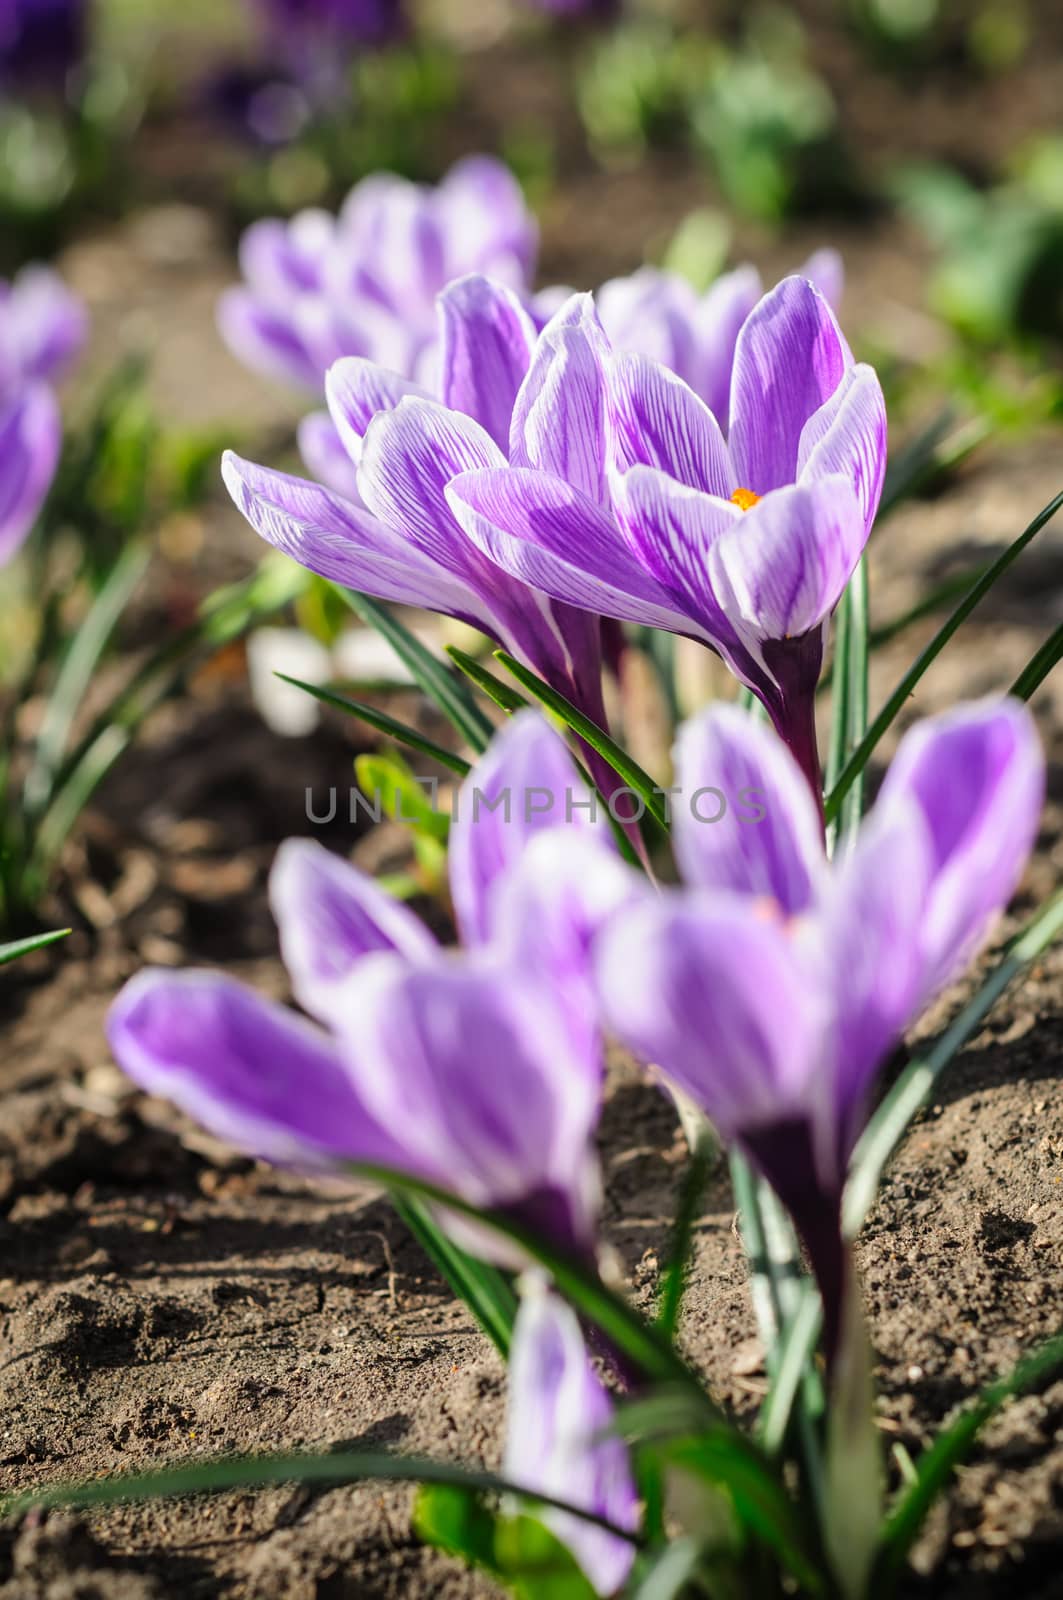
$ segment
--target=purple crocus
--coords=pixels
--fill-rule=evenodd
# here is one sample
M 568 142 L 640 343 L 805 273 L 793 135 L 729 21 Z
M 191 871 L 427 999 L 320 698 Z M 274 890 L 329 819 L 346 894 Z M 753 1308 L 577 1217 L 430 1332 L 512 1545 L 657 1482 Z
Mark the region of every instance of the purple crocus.
M 628 1453 L 620 1439 L 599 1437 L 612 1421 L 613 1405 L 587 1353 L 577 1317 L 567 1304 L 536 1282 L 527 1283 L 515 1324 L 509 1366 L 509 1402 L 503 1472 L 516 1486 L 560 1499 L 609 1520 L 618 1528 L 635 1533 L 639 1523 L 638 1499 Z M 620 1590 L 630 1573 L 636 1551 L 633 1542 L 570 1514 L 544 1508 L 538 1516 L 573 1554 L 598 1596 L 612 1596 Z
M 558 475 L 512 457 L 510 467 L 471 470 L 447 486 L 447 502 L 472 541 L 507 572 L 560 600 L 606 615 L 693 636 L 712 646 L 761 700 L 815 790 L 819 784 L 813 701 L 830 617 L 861 555 L 880 499 L 885 465 L 886 425 L 882 391 L 872 368 L 855 363 L 826 300 L 810 281 L 787 278 L 759 302 L 743 324 L 736 343 L 727 416 L 718 419 L 692 389 L 666 367 L 635 353 L 609 353 L 599 326 L 596 373 L 589 327 L 578 364 L 563 345 L 540 383 L 573 434 L 565 447 L 578 470 Z M 587 493 L 588 461 L 607 475 L 608 496 Z
M 58 405 L 50 385 L 66 369 L 84 340 L 86 325 L 84 309 L 53 272 L 41 267 L 28 267 L 12 283 L 0 283 L 0 567 L 10 560 L 32 528 L 54 477 L 60 453 L 62 429 Z
M 700 296 L 680 274 L 647 266 L 630 275 L 607 281 L 594 296 L 602 325 L 614 349 L 650 357 L 671 370 L 699 395 L 725 427 L 727 418 L 738 333 L 765 293 L 761 274 L 748 263 L 722 275 Z M 798 273 L 813 283 L 836 312 L 841 299 L 844 280 L 842 261 L 836 250 L 824 249 L 813 254 Z
M 601 1045 L 590 1004 L 589 949 L 596 929 L 630 888 L 605 832 L 580 809 L 564 821 L 575 774 L 563 742 L 532 714 L 510 724 L 461 791 L 451 857 L 451 888 L 467 950 L 459 956 L 442 950 L 414 915 L 360 872 L 310 841 L 288 841 L 277 854 L 270 891 L 293 991 L 313 1023 L 215 972 L 147 970 L 128 983 L 112 1009 L 108 1032 L 116 1060 L 146 1090 L 169 1097 L 217 1135 L 264 1159 L 305 1169 L 342 1172 L 352 1160 L 385 1165 L 437 1183 L 466 1200 L 517 1216 L 572 1253 L 593 1254 L 599 1183 L 593 1138 L 601 1096 Z M 481 1252 L 498 1253 L 498 1239 L 448 1215 L 450 1230 Z M 549 909 L 536 925 L 533 953 L 530 929 L 540 903 Z
M 665 892 L 610 922 L 598 945 L 598 987 L 605 1017 L 619 1037 L 701 1106 L 725 1138 L 741 1146 L 785 1202 L 802 1234 L 823 1293 L 829 1350 L 835 1349 L 847 1278 L 839 1215 L 847 1167 L 881 1063 L 925 1005 L 971 959 L 1016 887 L 1034 840 L 1044 791 L 1044 762 L 1031 715 L 1019 701 L 972 702 L 925 721 L 903 739 L 869 819 L 831 864 L 823 852 L 817 808 L 792 759 L 771 731 L 734 707 L 717 707 L 684 728 L 678 747 L 674 841 L 685 888 Z M 708 786 L 726 795 L 758 790 L 763 820 L 752 822 L 733 809 L 713 823 L 720 806 L 704 799 Z
M 287 223 L 273 218 L 257 222 L 246 231 L 239 246 L 243 284 L 226 292 L 218 304 L 220 332 L 238 358 L 257 371 L 320 396 L 328 367 L 342 356 L 362 356 L 401 375 L 434 386 L 438 331 L 435 298 L 451 280 L 471 273 L 484 274 L 519 292 L 529 284 L 537 249 L 537 228 L 514 178 L 503 164 L 486 155 L 460 160 L 436 188 L 423 187 L 388 173 L 370 176 L 353 189 L 338 217 L 321 210 L 304 211 Z
M 21 95 L 29 91 L 43 91 L 59 97 L 65 94 L 72 71 L 82 60 L 86 51 L 90 9 L 89 0 L 0 0 L 0 88 Z
M 328 372 L 327 393 L 331 422 L 344 450 L 359 504 L 314 484 L 226 455 L 222 474 L 237 505 L 261 536 L 322 576 L 375 596 L 421 607 L 469 622 L 506 647 L 602 726 L 605 721 L 601 681 L 600 620 L 583 608 L 554 601 L 532 583 L 508 575 L 470 540 L 448 503 L 448 486 L 472 473 L 495 477 L 511 462 L 565 494 L 579 492 L 589 505 L 605 507 L 606 485 L 594 422 L 584 407 L 600 405 L 599 331 L 589 295 L 573 297 L 538 336 L 516 294 L 484 278 L 470 277 L 451 284 L 440 297 L 439 399 L 399 374 L 357 357 L 340 361 Z M 596 773 L 610 783 L 599 757 L 587 754 Z

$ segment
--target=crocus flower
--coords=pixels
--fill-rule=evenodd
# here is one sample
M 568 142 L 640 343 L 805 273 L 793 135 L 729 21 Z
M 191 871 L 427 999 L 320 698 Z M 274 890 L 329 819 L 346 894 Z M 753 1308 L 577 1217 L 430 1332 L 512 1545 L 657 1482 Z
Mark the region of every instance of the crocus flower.
M 28 91 L 44 91 L 60 96 L 65 92 L 70 75 L 86 53 L 90 0 L 0 0 L 0 86 L 18 95 Z
M 567 1304 L 535 1282 L 526 1286 L 514 1328 L 509 1367 L 509 1402 L 503 1472 L 517 1486 L 557 1498 L 609 1520 L 618 1528 L 634 1532 L 639 1525 L 638 1500 L 627 1450 L 618 1438 L 600 1438 L 612 1419 L 613 1405 L 590 1360 L 576 1316 Z M 539 1517 L 574 1556 L 597 1594 L 608 1597 L 618 1592 L 628 1577 L 635 1555 L 634 1543 L 569 1513 L 544 1508 Z
M 647 266 L 628 276 L 608 280 L 594 296 L 602 325 L 614 349 L 648 356 L 671 370 L 703 399 L 726 431 L 732 374 L 738 336 L 743 325 L 765 293 L 758 269 L 748 263 L 722 275 L 700 296 L 681 274 Z M 841 257 L 831 249 L 816 251 L 798 274 L 812 282 L 835 311 L 839 306 L 844 281 Z
M 577 436 L 567 446 L 580 471 L 563 478 L 511 458 L 510 467 L 471 470 L 447 486 L 447 502 L 473 542 L 505 570 L 560 600 L 609 616 L 689 635 L 711 645 L 761 700 L 815 790 L 819 786 L 813 707 L 829 619 L 863 550 L 880 498 L 885 465 L 886 422 L 881 388 L 871 367 L 855 363 L 826 300 L 807 279 L 787 278 L 756 305 L 737 337 L 727 418 L 719 421 L 688 385 L 656 361 L 628 352 L 601 357 L 602 398 L 590 395 L 595 376 L 587 339 L 581 365 L 562 347 L 542 383 Z M 585 491 L 587 460 L 607 466 L 610 506 Z
M 241 238 L 240 261 L 244 284 L 222 295 L 217 316 L 222 335 L 238 358 L 254 369 L 320 396 L 328 367 L 341 356 L 362 356 L 406 377 L 431 382 L 438 335 L 435 298 L 451 280 L 471 273 L 486 274 L 505 286 L 523 291 L 531 279 L 537 248 L 537 229 L 515 180 L 503 164 L 485 155 L 460 160 L 436 188 L 423 187 L 389 174 L 374 175 L 354 187 L 338 217 L 321 210 L 304 211 L 287 223 L 272 218 L 253 224 Z
M 452 284 L 440 297 L 439 400 L 401 375 L 356 357 L 339 362 L 328 373 L 327 394 L 331 419 L 355 476 L 359 505 L 313 483 L 257 466 L 228 453 L 223 464 L 224 479 L 238 507 L 264 538 L 322 576 L 381 598 L 411 604 L 467 621 L 502 644 L 603 726 L 599 618 L 576 606 L 559 604 L 528 582 L 511 577 L 478 549 L 448 506 L 447 486 L 474 470 L 491 476 L 512 460 L 567 495 L 571 482 L 591 504 L 606 493 L 594 424 L 583 404 L 598 404 L 597 328 L 589 295 L 573 297 L 538 337 L 517 295 L 484 278 L 470 277 Z M 588 753 L 593 769 L 605 778 L 601 760 Z M 563 369 L 566 351 L 573 366 Z
M 169 1097 L 214 1133 L 259 1157 L 304 1169 L 342 1172 L 349 1161 L 382 1164 L 434 1182 L 468 1201 L 515 1215 L 573 1253 L 591 1254 L 599 1189 L 593 1137 L 601 1095 L 601 1045 L 589 1006 L 589 949 L 596 928 L 627 890 L 627 877 L 600 828 L 581 810 L 563 820 L 574 771 L 562 741 L 535 715 L 513 722 L 462 789 L 451 857 L 451 887 L 467 949 L 462 955 L 442 951 L 416 917 L 363 874 L 310 841 L 290 841 L 278 852 L 270 892 L 293 990 L 312 1023 L 216 972 L 147 970 L 128 983 L 110 1013 L 109 1036 L 117 1062 L 147 1091 Z M 450 1216 L 450 1230 L 480 1250 L 498 1251 L 497 1240 Z M 530 919 L 542 903 L 533 949 Z M 539 802 L 525 799 L 533 778 Z
M 619 1037 L 698 1103 L 726 1139 L 739 1145 L 779 1193 L 801 1232 L 823 1292 L 829 1351 L 837 1340 L 846 1276 L 840 1225 L 842 1186 L 877 1072 L 905 1029 L 971 958 L 1016 887 L 1034 840 L 1044 791 L 1044 763 L 1032 718 L 1022 703 L 1008 699 L 967 704 L 921 723 L 903 739 L 869 819 L 831 864 L 824 856 L 817 809 L 792 759 L 771 731 L 734 707 L 718 707 L 684 728 L 678 747 L 674 840 L 685 889 L 667 891 L 608 923 L 598 945 L 598 978 L 604 1015 Z M 707 785 L 726 794 L 749 788 L 759 791 L 763 819 L 752 824 L 733 810 L 712 823 L 720 808 L 704 798 Z
M 0 283 L 0 566 L 13 556 L 33 526 L 52 481 L 61 449 L 61 420 L 50 382 L 60 376 L 84 341 L 85 311 L 54 273 L 41 267 L 26 268 L 12 283 Z

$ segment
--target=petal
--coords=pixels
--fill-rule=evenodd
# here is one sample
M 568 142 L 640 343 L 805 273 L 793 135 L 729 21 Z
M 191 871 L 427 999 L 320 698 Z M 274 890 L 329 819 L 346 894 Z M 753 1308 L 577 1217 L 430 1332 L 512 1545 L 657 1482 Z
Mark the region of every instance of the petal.
M 57 404 L 50 390 L 40 382 L 26 388 L 0 412 L 0 567 L 11 559 L 33 527 L 49 490 L 58 464 L 61 446 L 62 425 Z
M 326 211 L 312 208 L 299 213 L 288 223 L 275 219 L 262 219 L 250 225 L 243 233 L 239 247 L 239 261 L 242 274 L 247 283 L 256 293 L 279 307 L 290 302 L 292 296 L 318 290 L 322 285 L 323 264 L 335 240 L 335 219 Z
M 639 1524 L 638 1498 L 626 1447 L 619 1438 L 602 1438 L 613 1416 L 613 1405 L 590 1360 L 576 1315 L 565 1302 L 532 1280 L 524 1292 L 515 1325 L 509 1367 L 509 1392 L 503 1472 L 516 1485 L 566 1501 L 633 1532 Z M 557 1511 L 543 1511 L 540 1517 L 573 1554 L 598 1595 L 613 1595 L 622 1588 L 633 1564 L 635 1545 L 577 1517 Z
M 764 292 L 760 275 L 754 267 L 746 265 L 721 276 L 709 289 L 701 301 L 697 314 L 697 330 L 701 349 L 699 374 L 691 385 L 702 397 L 725 431 L 729 425 L 730 398 L 736 346 L 740 330 Z
M 475 1204 L 519 1209 L 549 1192 L 557 1205 L 551 1226 L 558 1242 L 571 1249 L 587 1247 L 592 1220 L 586 1209 L 595 1164 L 590 1144 L 600 1105 L 600 1062 L 577 1054 L 560 1010 L 535 985 L 522 984 L 517 974 L 486 962 L 456 961 L 409 967 L 391 958 L 378 956 L 362 964 L 347 987 L 343 1050 L 360 1091 L 382 1126 L 400 1130 L 410 1167 L 430 1174 Z
M 830 247 L 824 247 L 814 252 L 799 269 L 799 276 L 809 280 L 837 314 L 840 308 L 845 286 L 845 271 L 843 259 L 839 251 Z
M 449 284 L 437 300 L 441 325 L 441 396 L 445 406 L 474 418 L 503 451 L 507 450 L 515 399 L 529 367 L 535 340 L 534 326 L 514 294 L 482 276 L 469 276 Z
M 270 905 L 279 930 L 283 958 L 299 1005 L 326 1023 L 336 1011 L 343 985 L 362 958 L 381 951 L 391 951 L 414 963 L 434 959 L 439 947 L 419 919 L 366 875 L 336 855 L 310 840 L 288 839 L 279 848 L 270 877 Z
M 467 585 L 422 554 L 371 513 L 313 483 L 254 465 L 227 451 L 222 462 L 223 480 L 239 510 L 266 541 L 322 577 L 380 597 L 461 617 L 481 626 L 484 619 L 483 605 Z
M 464 944 L 486 943 L 495 931 L 494 904 L 500 885 L 521 859 L 529 843 L 538 832 L 571 823 L 587 825 L 588 813 L 579 803 L 589 800 L 588 792 L 564 741 L 537 711 L 527 710 L 510 720 L 492 741 L 489 749 L 463 783 L 456 796 L 449 842 L 450 889 Z
M 676 274 L 645 266 L 627 277 L 613 279 L 600 286 L 595 296 L 598 313 L 611 345 L 617 350 L 636 352 L 664 366 L 695 388 L 700 375 L 695 327 L 699 302 L 688 280 Z
M 504 458 L 476 421 L 431 402 L 406 398 L 391 412 L 377 413 L 365 437 L 358 481 L 366 505 L 390 527 L 401 532 L 413 548 L 430 557 L 446 570 L 480 583 L 487 581 L 483 558 L 456 522 L 444 493 L 451 480 L 467 471 L 504 465 Z
M 603 363 L 609 350 L 590 294 L 582 294 L 567 300 L 545 327 L 533 351 L 530 368 L 513 405 L 509 458 L 514 466 L 536 468 L 558 476 L 597 503 L 604 499 L 605 443 L 605 407 Z
M 806 780 L 780 739 L 768 726 L 735 706 L 718 705 L 682 726 L 675 759 L 678 799 L 674 809 L 673 842 L 683 881 L 698 888 L 730 890 L 778 907 L 787 918 L 813 910 L 824 887 L 827 875 L 821 822 Z
M 333 424 L 354 463 L 360 462 L 365 433 L 377 412 L 391 411 L 407 396 L 428 400 L 433 398 L 416 383 L 372 361 L 359 357 L 346 357 L 333 364 L 328 370 L 325 381 L 326 398 Z
M 617 527 L 591 500 L 560 479 L 525 468 L 463 474 L 449 485 L 446 498 L 471 540 L 507 573 L 559 600 L 605 615 L 681 632 L 699 633 L 697 627 L 675 609 L 668 595 L 629 553 Z
M 713 497 L 684 485 L 654 468 L 636 465 L 616 482 L 616 510 L 642 566 L 669 595 L 677 611 L 694 619 L 707 632 L 732 636 L 709 579 L 709 554 L 716 540 L 744 516 L 730 500 Z
M 215 1135 L 260 1158 L 299 1167 L 335 1166 L 345 1159 L 392 1163 L 396 1153 L 392 1140 L 367 1111 L 329 1038 L 302 1018 L 219 973 L 145 970 L 125 986 L 109 1013 L 107 1033 L 116 1061 L 146 1092 L 167 1097 Z
M 815 1096 L 814 1079 L 823 1062 L 827 1020 L 820 984 L 814 983 L 781 921 L 773 922 L 743 897 L 672 892 L 627 911 L 608 925 L 597 944 L 597 981 L 605 1021 L 624 1044 L 655 1065 L 701 1107 L 727 1140 L 743 1139 L 751 1130 L 806 1115 Z M 816 1111 L 829 1119 L 830 1107 L 820 1104 Z
M 61 377 L 85 343 L 88 331 L 88 318 L 83 304 L 66 286 L 59 276 L 48 268 L 33 266 L 23 269 L 13 282 L 8 300 L 2 314 L 5 322 L 9 321 L 14 360 L 18 375 L 21 379 L 54 381 Z
M 730 409 L 729 442 L 739 484 L 761 495 L 796 480 L 801 433 L 809 418 L 832 396 L 853 360 L 828 303 L 806 279 L 788 277 L 762 299 L 744 323 L 736 345 Z
M 798 477 L 804 483 L 823 476 L 838 475 L 849 478 L 863 510 L 866 529 L 869 533 L 881 498 L 887 458 L 887 423 L 884 397 L 877 375 L 871 367 L 862 364 L 849 368 L 831 399 L 807 422 L 801 436 L 798 457 Z
M 361 506 L 361 499 L 357 485 L 357 470 L 329 413 L 324 411 L 308 413 L 297 425 L 297 441 L 300 454 L 307 469 L 315 479 L 333 492 Z
M 776 491 L 762 500 L 715 540 L 708 554 L 708 582 L 723 611 L 743 637 L 762 641 L 796 639 L 814 630 L 830 616 L 856 566 L 867 537 L 863 513 L 847 480 L 835 476 Z
M 638 354 L 624 354 L 611 357 L 607 365 L 610 459 L 615 470 L 622 474 L 635 464 L 658 468 L 683 485 L 727 500 L 739 485 L 718 422 L 705 405 L 682 380 L 662 366 Z
M 931 882 L 920 932 L 926 998 L 957 974 L 977 950 L 1017 886 L 1036 837 L 1045 788 L 1045 761 L 1032 716 L 1020 701 L 989 699 L 962 705 L 918 725 L 902 739 L 875 806 L 875 815 L 912 800 L 924 819 L 931 845 Z
M 485 273 L 515 290 L 531 283 L 538 246 L 538 227 L 526 204 L 521 187 L 506 164 L 488 155 L 475 155 L 461 159 L 449 170 L 437 192 L 437 210 L 443 218 L 448 250 L 448 277 L 457 277 L 467 270 Z
M 217 324 L 223 340 L 239 361 L 270 378 L 305 388 L 313 392 L 319 391 L 323 374 L 306 348 L 290 317 L 267 306 L 248 289 L 237 287 L 225 291 L 218 300 Z

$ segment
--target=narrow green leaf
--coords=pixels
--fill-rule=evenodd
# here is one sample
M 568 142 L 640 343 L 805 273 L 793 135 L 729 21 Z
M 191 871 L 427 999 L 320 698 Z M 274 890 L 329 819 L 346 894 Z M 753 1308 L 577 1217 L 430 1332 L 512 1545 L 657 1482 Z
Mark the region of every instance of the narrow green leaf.
M 346 1163 L 349 1171 L 394 1193 L 410 1196 L 471 1218 L 516 1243 L 522 1251 L 545 1267 L 559 1291 L 605 1336 L 615 1350 L 649 1380 L 683 1387 L 697 1414 L 715 1418 L 719 1414 L 698 1381 L 671 1346 L 628 1302 L 608 1288 L 588 1265 L 558 1251 L 521 1222 L 497 1212 L 486 1211 L 429 1181 L 374 1164 L 356 1162 Z
M 771 1458 L 777 1456 L 784 1444 L 796 1398 L 814 1354 L 822 1325 L 822 1305 L 813 1285 L 806 1279 L 800 1286 L 799 1299 L 777 1342 L 771 1387 L 758 1417 L 758 1430 L 762 1447 Z
M 32 760 L 23 787 L 23 803 L 31 815 L 42 811 L 51 798 L 52 784 L 72 726 L 105 649 L 120 618 L 149 563 L 150 549 L 135 543 L 124 549 L 74 635 L 48 698 Z
M 644 802 L 647 812 L 664 832 L 669 830 L 661 794 L 649 776 L 620 746 L 562 695 L 550 687 L 506 652 L 500 649 L 494 655 L 518 681 L 610 764 L 626 785 L 636 792 Z
M 417 778 L 397 753 L 360 754 L 354 762 L 356 777 L 363 792 L 370 801 L 373 818 L 379 818 L 381 811 L 392 819 L 409 825 L 415 832 L 445 846 L 449 836 L 450 818 L 429 800 Z
M 848 667 L 848 647 L 851 601 L 850 589 L 848 585 L 841 597 L 834 616 L 834 652 L 830 679 L 831 693 L 831 716 L 829 741 L 824 773 L 824 786 L 827 793 L 833 788 L 851 751 L 847 750 L 849 672 Z
M 311 684 L 278 671 L 275 676 L 307 693 L 321 702 L 350 714 L 403 745 L 430 757 L 460 776 L 466 776 L 471 769 L 467 761 L 389 715 L 360 701 L 354 700 L 323 687 Z
M 1013 941 L 976 995 L 969 1001 L 929 1054 L 910 1062 L 872 1115 L 854 1151 L 843 1201 L 843 1228 L 848 1238 L 855 1237 L 874 1204 L 882 1174 L 909 1125 L 929 1095 L 940 1074 L 969 1039 L 1008 985 L 1063 931 L 1063 889 L 1042 907 Z
M 862 558 L 858 563 L 847 590 L 849 601 L 849 621 L 846 664 L 847 676 L 845 750 L 846 761 L 860 743 L 867 732 L 868 702 L 868 580 L 866 559 Z M 858 774 L 843 802 L 838 820 L 840 835 L 851 834 L 858 826 L 864 810 L 866 769 Z
M 714 1141 L 700 1140 L 693 1151 L 683 1176 L 673 1228 L 669 1260 L 663 1280 L 657 1314 L 657 1324 L 664 1336 L 673 1339 L 677 1328 L 692 1246 L 694 1228 L 706 1184 L 716 1161 L 717 1149 Z
M 455 646 L 447 645 L 446 652 L 465 675 L 483 691 L 491 701 L 509 715 L 527 707 L 529 703 L 523 696 L 492 674 L 477 660 Z
M 468 1305 L 486 1335 L 507 1360 L 517 1308 L 517 1298 L 510 1283 L 498 1269 L 469 1255 L 448 1239 L 435 1222 L 428 1210 L 419 1202 L 395 1197 L 393 1203 L 397 1212 L 458 1297 Z
M 600 1517 L 553 1496 L 531 1493 L 499 1475 L 425 1457 L 393 1455 L 387 1452 L 337 1451 L 333 1453 L 202 1459 L 152 1470 L 47 1487 L 0 1498 L 0 1518 L 17 1517 L 35 1509 L 94 1507 L 162 1497 L 171 1497 L 282 1483 L 323 1483 L 331 1485 L 369 1480 L 453 1485 L 477 1492 L 514 1496 L 525 1503 L 554 1507 L 634 1543 L 636 1537 Z
M 1009 691 L 1012 696 L 1024 700 L 1029 700 L 1040 685 L 1063 657 L 1063 624 L 1060 624 L 1042 645 L 1013 683 Z
M 982 1428 L 1009 1399 L 1035 1388 L 1063 1369 L 1063 1336 L 1058 1336 L 1018 1364 L 1012 1372 L 986 1389 L 940 1432 L 915 1465 L 915 1481 L 903 1487 L 884 1524 L 880 1553 L 874 1577 L 873 1594 L 880 1600 L 891 1594 L 906 1558 L 935 1501 L 944 1490 L 955 1468 L 966 1456 Z
M 476 1493 L 453 1485 L 432 1485 L 422 1488 L 416 1499 L 413 1520 L 414 1531 L 423 1541 L 479 1567 L 501 1580 L 520 1600 L 595 1600 L 595 1592 L 571 1553 L 542 1522 L 527 1516 L 515 1516 L 490 1510 Z
M 364 595 L 337 585 L 338 591 L 357 616 L 385 638 L 408 669 L 418 685 L 433 701 L 478 755 L 486 750 L 495 730 L 473 699 L 462 679 L 457 677 L 441 662 L 381 603 Z
M 1059 493 L 1033 520 L 1019 537 L 984 571 L 895 688 L 843 770 L 825 802 L 825 819 L 829 824 L 838 815 L 843 799 L 864 771 L 874 750 L 921 679 L 945 646 L 1003 573 L 1009 568 L 1033 539 L 1052 519 L 1063 504 L 1063 493 Z
M 0 967 L 30 953 L 53 944 L 68 936 L 72 930 L 68 928 L 48 932 L 0 945 Z
M 887 622 L 871 629 L 869 635 L 869 645 L 872 650 L 877 649 L 902 633 L 915 623 L 935 614 L 968 592 L 972 586 L 987 570 L 989 563 L 982 563 L 974 567 L 955 574 L 934 587 L 912 606 Z
M 702 1552 L 700 1542 L 690 1537 L 680 1537 L 658 1552 L 633 1593 L 632 1600 L 677 1600 L 697 1573 L 701 1562 Z

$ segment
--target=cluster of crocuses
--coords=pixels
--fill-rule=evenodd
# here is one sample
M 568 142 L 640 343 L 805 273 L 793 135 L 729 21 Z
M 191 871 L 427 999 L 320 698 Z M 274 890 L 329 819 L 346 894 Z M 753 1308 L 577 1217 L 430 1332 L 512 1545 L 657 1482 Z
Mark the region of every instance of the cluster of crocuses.
M 0 566 L 4 565 L 20 547 L 37 518 L 58 466 L 63 426 L 52 386 L 81 348 L 87 330 L 83 307 L 50 269 L 36 266 L 24 269 L 12 282 L 0 282 Z
M 245 244 L 247 285 L 222 312 L 233 344 L 327 392 L 328 419 L 313 426 L 329 488 L 227 457 L 224 476 L 238 504 L 265 539 L 335 582 L 473 622 L 600 724 L 603 618 L 688 634 L 717 652 L 765 707 L 769 721 L 729 704 L 709 707 L 679 734 L 671 810 L 677 886 L 662 888 L 620 856 L 608 820 L 559 734 L 531 710 L 507 723 L 454 798 L 448 868 L 459 947 L 441 947 L 412 913 L 361 872 L 305 840 L 283 845 L 272 878 L 272 903 L 300 1016 L 213 972 L 143 972 L 118 998 L 109 1029 L 116 1058 L 145 1089 L 168 1096 L 219 1135 L 259 1157 L 316 1173 L 370 1166 L 427 1182 L 462 1206 L 510 1220 L 585 1270 L 597 1263 L 600 1178 L 595 1144 L 606 1038 L 617 1038 L 749 1159 L 791 1211 L 823 1297 L 825 1355 L 834 1360 L 851 1282 L 840 1217 L 846 1171 L 882 1065 L 920 1010 L 969 961 L 1017 884 L 1035 835 L 1045 775 L 1030 714 L 1016 700 L 982 701 L 923 722 L 903 739 L 869 818 L 827 859 L 812 706 L 830 617 L 862 553 L 880 499 L 886 418 L 875 372 L 854 361 L 823 288 L 833 259 L 764 293 L 744 271 L 699 300 L 662 276 L 537 303 L 527 281 L 535 234 L 508 178 L 483 160 L 460 168 L 435 192 L 377 179 L 357 192 L 345 218 L 261 226 Z M 511 1481 L 601 1518 L 543 1513 L 602 1596 L 626 1582 L 641 1510 L 625 1445 L 604 1433 L 612 1404 L 573 1313 L 541 1274 L 526 1273 L 513 1342 L 506 1468 Z M 440 1203 L 435 1221 L 467 1251 L 517 1271 L 529 1262 L 485 1222 Z M 692 802 L 707 790 L 756 802 L 705 809 Z

